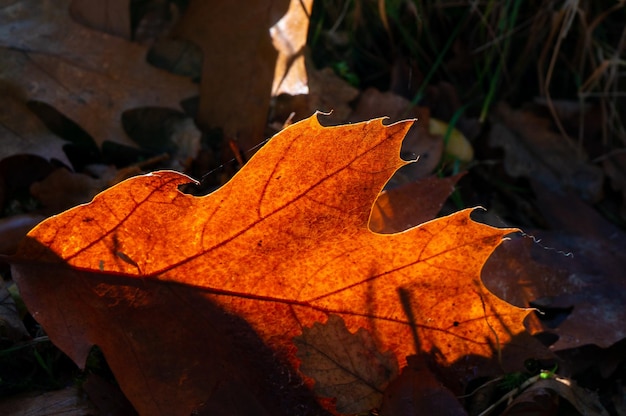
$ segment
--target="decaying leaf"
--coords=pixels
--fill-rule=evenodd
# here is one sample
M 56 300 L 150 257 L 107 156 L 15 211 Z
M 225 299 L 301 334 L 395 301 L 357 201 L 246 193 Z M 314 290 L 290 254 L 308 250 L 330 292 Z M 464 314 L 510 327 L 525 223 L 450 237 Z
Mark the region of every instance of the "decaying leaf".
M 0 219 L 0 254 L 12 254 L 16 252 L 20 241 L 22 240 L 31 229 L 45 218 L 44 216 L 36 214 L 20 214 Z
M 266 144 L 232 180 L 206 198 L 182 194 L 177 187 L 192 180 L 178 172 L 164 171 L 129 179 L 96 196 L 90 204 L 79 206 L 42 223 L 29 234 L 14 260 L 13 272 L 25 302 L 54 342 L 82 366 L 92 344 L 99 344 L 127 397 L 141 414 L 188 414 L 195 409 L 212 409 L 219 405 L 244 415 L 243 405 L 275 414 L 288 413 L 288 395 L 275 387 L 288 370 L 275 374 L 282 359 L 297 368 L 299 361 L 293 339 L 318 322 L 325 323 L 331 314 L 342 318 L 349 332 L 368 331 L 378 351 L 391 351 L 401 366 L 416 349 L 433 356 L 442 367 L 453 362 L 474 374 L 477 359 L 492 357 L 523 330 L 522 321 L 527 311 L 510 305 L 492 295 L 483 286 L 478 275 L 486 259 L 511 229 L 498 229 L 471 221 L 469 209 L 395 234 L 376 234 L 369 230 L 368 222 L 373 202 L 393 172 L 406 163 L 398 157 L 402 140 L 412 122 L 384 126 L 381 119 L 324 129 L 315 116 L 288 127 Z
M 3 110 L 0 114 L 0 139 L 2 143 L 0 150 L 0 161 L 10 156 L 25 153 L 36 155 L 49 159 L 56 159 L 69 166 L 70 162 L 62 149 L 63 145 L 67 143 L 49 131 L 39 118 L 29 110 L 24 101 L 14 96 L 9 89 L 0 86 L 0 105 Z
M 114 36 L 89 29 L 71 19 L 68 10 L 71 0 L 43 3 L 37 0 L 15 1 L 7 0 L 2 3 L 0 15 L 0 60 L 3 64 L 0 68 L 0 79 L 20 90 L 26 98 L 47 103 L 78 124 L 101 145 L 105 140 L 133 146 L 121 127 L 120 118 L 123 111 L 132 108 L 147 106 L 159 106 L 180 109 L 179 101 L 197 94 L 197 87 L 188 80 L 149 66 L 145 61 L 146 48 Z
M 92 199 L 95 195 L 105 189 L 110 183 L 111 177 L 96 178 L 82 173 L 75 173 L 63 168 L 55 170 L 43 180 L 33 183 L 30 187 L 30 193 L 34 197 L 43 205 L 46 213 L 57 213 L 79 204 L 87 202 Z
M 504 149 L 505 155 L 505 167 L 508 174 L 514 177 L 532 177 L 542 181 L 545 186 L 554 190 L 570 190 L 575 191 L 584 199 L 596 203 L 602 196 L 603 174 L 599 168 L 587 162 L 587 158 L 582 149 L 577 149 L 575 144 L 569 143 L 567 138 L 550 130 L 549 120 L 541 118 L 528 111 L 514 111 L 504 104 L 500 104 L 494 114 L 494 125 L 490 134 L 490 145 Z
M 358 96 L 359 91 L 337 75 L 332 69 L 328 67 L 320 69 L 315 69 L 312 62 L 307 61 L 307 73 L 309 76 L 309 82 L 310 90 L 308 98 L 308 113 L 311 114 L 316 111 L 320 111 L 331 113 L 328 117 L 326 124 L 332 124 L 337 125 L 345 122 L 352 110 L 348 104 Z
M 556 336 L 550 349 L 557 351 L 592 344 L 606 348 L 626 337 L 626 330 L 623 324 L 626 314 L 623 306 L 626 301 L 626 293 L 623 276 L 623 271 L 626 265 L 623 254 L 626 244 L 626 235 L 574 195 L 565 196 L 535 185 L 534 189 L 545 216 L 556 229 L 555 231 L 528 231 L 533 238 L 511 239 L 503 243 L 485 265 L 482 275 L 486 285 L 493 293 L 515 305 L 524 306 L 532 302 L 538 306 L 548 310 L 568 311 L 567 316 L 551 321 L 548 316 L 532 325 L 532 332 L 545 332 Z M 568 200 L 568 205 L 563 205 L 562 200 Z
M 298 349 L 297 357 L 301 360 L 300 371 L 315 380 L 314 391 L 321 397 L 337 397 L 336 407 L 339 412 L 348 414 L 365 412 L 378 406 L 381 402 L 383 392 L 391 380 L 398 376 L 397 359 L 392 353 L 379 352 L 370 333 L 360 328 L 354 335 L 348 331 L 342 319 L 335 315 L 330 315 L 326 324 L 315 323 L 313 327 L 304 329 L 302 335 L 295 337 L 294 342 Z

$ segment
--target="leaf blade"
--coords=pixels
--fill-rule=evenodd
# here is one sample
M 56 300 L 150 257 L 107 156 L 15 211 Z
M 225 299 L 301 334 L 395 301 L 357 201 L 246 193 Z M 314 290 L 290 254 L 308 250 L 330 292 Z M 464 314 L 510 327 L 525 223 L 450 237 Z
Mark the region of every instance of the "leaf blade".
M 117 301 L 135 304 L 139 300 L 105 281 L 112 278 L 133 287 L 172 287 L 172 299 L 164 295 L 162 307 L 186 308 L 188 303 L 200 313 L 204 308 L 217 307 L 220 329 L 229 316 L 241 319 L 261 342 L 296 368 L 299 363 L 292 340 L 315 322 L 325 322 L 331 314 L 342 317 L 349 332 L 368 331 L 380 349 L 392 351 L 402 366 L 407 356 L 420 351 L 435 354 L 443 366 L 470 356 L 487 357 L 523 330 L 522 321 L 528 311 L 510 306 L 489 293 L 480 283 L 481 266 L 505 235 L 515 230 L 493 228 L 470 220 L 470 209 L 394 234 L 375 234 L 367 228 L 373 202 L 392 173 L 405 163 L 398 156 L 402 139 L 411 122 L 384 126 L 380 120 L 324 129 L 314 116 L 291 126 L 273 139 L 226 185 L 207 197 L 195 197 L 179 192 L 177 186 L 190 180 L 184 175 L 166 171 L 129 179 L 97 196 L 91 204 L 80 206 L 38 225 L 18 252 L 22 259 L 53 263 L 60 273 L 79 273 L 84 289 L 78 297 L 115 305 Z M 136 356 L 143 343 L 126 351 L 115 346 L 115 341 L 98 332 L 84 337 L 73 328 L 63 328 L 64 319 L 72 319 L 70 310 L 43 325 L 56 327 L 63 346 L 75 360 L 84 359 L 86 348 L 93 343 L 106 343 L 119 366 Z M 119 336 L 127 339 L 145 331 L 144 343 L 158 348 L 151 335 L 161 323 L 148 315 L 128 323 L 118 317 L 116 322 L 128 326 Z M 89 307 L 84 306 L 77 327 L 106 328 L 106 310 L 96 323 L 89 323 Z M 17 278 L 21 286 L 29 286 L 31 305 L 37 304 L 37 282 L 28 277 L 32 271 Z M 64 296 L 62 291 L 45 306 L 32 308 L 44 314 Z M 208 371 L 192 346 L 185 353 L 196 357 L 197 366 Z M 192 396 L 197 403 L 207 399 L 206 393 L 195 392 Z M 167 344 L 166 357 L 176 350 L 176 344 Z M 211 321 L 197 324 L 210 331 Z M 180 323 L 196 322 L 187 315 Z M 160 389 L 166 388 L 148 377 Z M 79 347 L 70 344 L 76 337 Z M 154 317 L 158 308 L 151 304 Z M 160 366 L 152 360 L 148 366 Z M 169 366 L 166 371 L 177 373 Z

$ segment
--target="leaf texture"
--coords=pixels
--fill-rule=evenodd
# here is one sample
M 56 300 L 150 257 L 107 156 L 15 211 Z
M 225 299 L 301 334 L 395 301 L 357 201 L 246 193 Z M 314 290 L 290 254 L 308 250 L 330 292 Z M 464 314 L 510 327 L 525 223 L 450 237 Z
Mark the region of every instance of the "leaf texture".
M 402 122 L 385 127 L 381 119 L 325 129 L 314 116 L 293 125 L 270 140 L 231 181 L 209 196 L 195 197 L 181 193 L 177 187 L 192 180 L 178 172 L 164 171 L 129 179 L 96 196 L 90 204 L 79 206 L 40 224 L 21 246 L 14 270 L 26 303 L 57 345 L 82 365 L 91 344 L 106 344 L 103 350 L 124 391 L 140 413 L 164 414 L 162 401 L 178 401 L 183 412 L 200 408 L 229 394 L 212 395 L 208 390 L 243 384 L 260 375 L 253 372 L 220 385 L 220 377 L 234 374 L 222 363 L 250 359 L 239 344 L 261 345 L 296 368 L 299 364 L 293 339 L 316 322 L 326 322 L 330 315 L 342 317 L 349 332 L 368 331 L 379 351 L 391 351 L 403 367 L 407 356 L 421 351 L 435 355 L 442 366 L 471 357 L 490 357 L 523 330 L 522 320 L 528 311 L 510 305 L 487 292 L 479 278 L 483 263 L 511 229 L 498 229 L 471 221 L 469 209 L 395 234 L 376 234 L 367 227 L 372 206 L 388 178 L 405 163 L 398 156 L 402 140 L 412 122 Z M 214 379 L 197 388 L 197 373 L 214 371 Z M 193 324 L 214 334 L 194 335 Z M 213 343 L 206 355 L 201 349 L 208 343 Z M 210 355 L 229 358 L 217 362 Z M 60 288 L 59 279 L 70 279 Z M 164 309 L 171 315 L 162 319 Z

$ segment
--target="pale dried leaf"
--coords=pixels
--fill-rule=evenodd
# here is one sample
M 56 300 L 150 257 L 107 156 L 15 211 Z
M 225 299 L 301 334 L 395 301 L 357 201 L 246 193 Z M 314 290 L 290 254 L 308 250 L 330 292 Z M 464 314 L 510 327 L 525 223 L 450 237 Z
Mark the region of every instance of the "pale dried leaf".
M 274 46 L 278 52 L 272 90 L 272 95 L 278 95 L 283 93 L 292 95 L 303 94 L 308 94 L 309 90 L 305 62 L 304 49 L 308 33 L 309 19 L 312 9 L 313 0 L 290 0 L 289 8 L 287 12 L 270 30 Z

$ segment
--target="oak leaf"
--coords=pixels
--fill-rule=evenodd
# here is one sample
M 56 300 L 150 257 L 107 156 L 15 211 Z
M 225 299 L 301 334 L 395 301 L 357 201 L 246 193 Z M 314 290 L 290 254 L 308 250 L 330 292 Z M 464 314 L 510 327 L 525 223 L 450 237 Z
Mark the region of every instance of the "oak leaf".
M 0 105 L 3 110 L 0 116 L 0 139 L 2 143 L 0 150 L 0 160 L 15 155 L 26 153 L 40 156 L 48 160 L 56 159 L 69 166 L 70 162 L 62 148 L 67 142 L 54 135 L 28 107 L 24 99 L 13 93 L 10 89 L 0 85 Z
M 323 128 L 315 115 L 289 127 L 270 140 L 232 180 L 206 198 L 182 194 L 177 187 L 193 180 L 177 172 L 163 171 L 129 179 L 96 196 L 90 204 L 79 206 L 39 224 L 22 244 L 12 267 L 25 302 L 56 344 L 82 366 L 92 344 L 99 344 L 126 395 L 141 414 L 183 414 L 229 409 L 233 413 L 294 414 L 283 391 L 276 388 L 279 379 L 292 384 L 296 374 L 287 369 L 272 377 L 265 373 L 284 360 L 297 369 L 299 362 L 293 340 L 316 322 L 326 322 L 332 314 L 342 318 L 348 332 L 367 331 L 381 354 L 393 353 L 401 366 L 418 350 L 433 354 L 443 366 L 459 360 L 470 362 L 470 357 L 490 357 L 524 329 L 521 322 L 528 311 L 507 304 L 487 291 L 478 277 L 485 260 L 511 229 L 498 229 L 471 221 L 469 209 L 395 234 L 375 234 L 367 227 L 372 205 L 389 177 L 406 162 L 399 158 L 401 142 L 412 121 L 383 126 L 381 119 L 344 126 Z
M 197 95 L 197 87 L 189 80 L 149 66 L 145 60 L 147 48 L 108 34 L 89 29 L 74 21 L 69 15 L 70 0 L 45 3 L 35 0 L 18 1 L 8 0 L 0 3 L 0 60 L 3 64 L 0 68 L 0 80 L 18 90 L 29 100 L 47 103 L 81 126 L 100 145 L 106 141 L 135 146 L 122 130 L 121 115 L 127 109 L 149 106 L 160 106 L 180 109 L 179 101 Z

